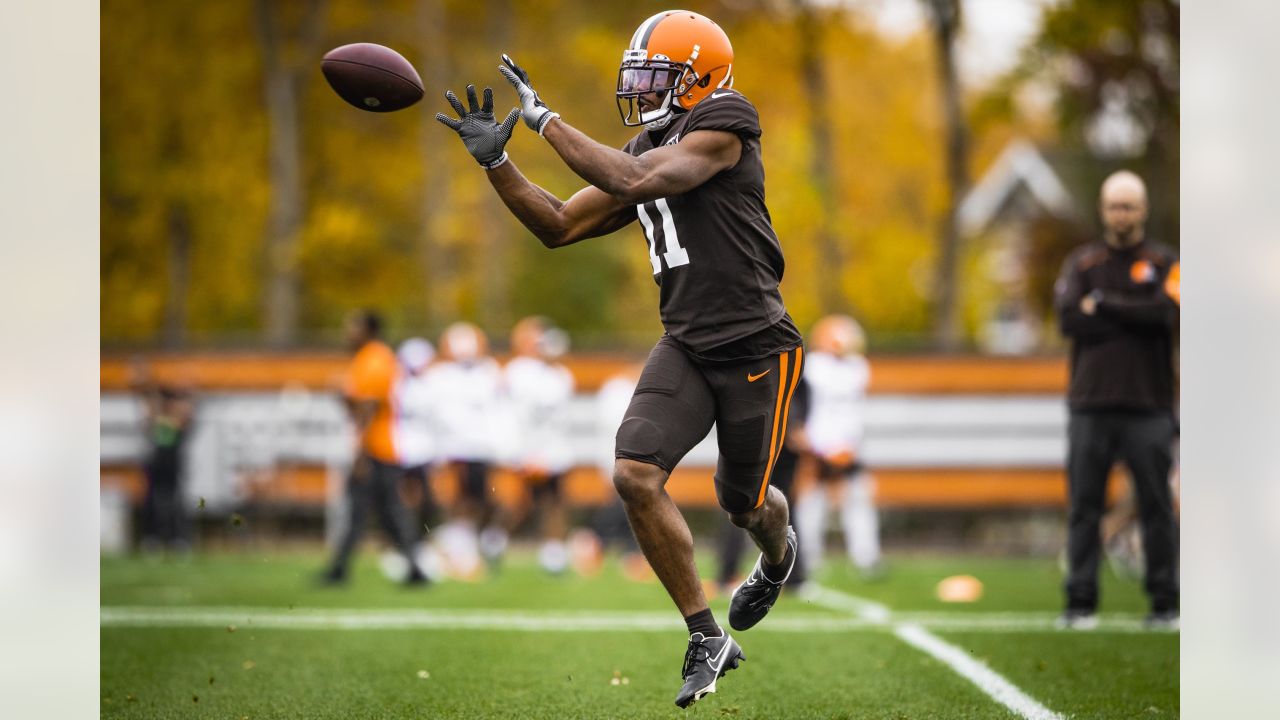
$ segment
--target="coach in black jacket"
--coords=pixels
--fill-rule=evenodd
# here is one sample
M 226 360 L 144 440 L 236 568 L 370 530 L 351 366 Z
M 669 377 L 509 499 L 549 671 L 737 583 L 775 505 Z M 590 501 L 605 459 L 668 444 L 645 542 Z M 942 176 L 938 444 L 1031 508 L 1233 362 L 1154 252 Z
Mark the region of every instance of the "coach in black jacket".
M 1059 624 L 1084 630 L 1095 626 L 1098 597 L 1097 575 L 1101 550 L 1099 522 L 1104 510 L 1107 479 L 1112 462 L 1122 459 L 1130 470 L 1141 519 L 1146 563 L 1146 589 L 1151 601 L 1150 626 L 1177 626 L 1179 596 L 1178 531 L 1169 479 L 1176 423 L 1174 417 L 1175 377 L 1173 359 L 1179 316 L 1179 264 L 1173 251 L 1145 239 L 1146 189 L 1140 177 L 1125 170 L 1111 175 L 1102 186 L 1100 209 L 1105 228 L 1103 240 L 1076 249 L 1067 260 L 1055 288 L 1056 309 L 1063 334 L 1072 339 L 1071 363 L 1068 474 L 1070 508 L 1068 548 L 1070 571 L 1065 586 L 1068 606 Z

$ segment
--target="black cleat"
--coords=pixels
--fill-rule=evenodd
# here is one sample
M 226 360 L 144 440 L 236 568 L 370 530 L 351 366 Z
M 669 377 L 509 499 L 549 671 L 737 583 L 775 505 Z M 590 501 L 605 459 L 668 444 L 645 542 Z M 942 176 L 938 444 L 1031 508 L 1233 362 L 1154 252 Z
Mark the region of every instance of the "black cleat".
M 730 602 L 729 623 L 733 629 L 742 631 L 751 628 L 764 618 L 778 598 L 795 565 L 798 554 L 797 537 L 793 528 L 788 525 L 786 541 L 791 550 L 792 560 L 783 577 L 775 580 L 766 577 L 762 570 L 763 554 L 758 560 L 752 572 L 734 592 Z
M 675 704 L 684 709 L 707 694 L 716 692 L 716 681 L 732 669 L 736 669 L 745 658 L 738 645 L 726 631 L 718 637 L 707 637 L 702 633 L 691 634 L 682 671 L 682 677 L 685 682 L 676 697 Z
M 316 577 L 316 583 L 322 587 L 338 587 L 346 585 L 348 579 L 345 570 L 331 569 Z

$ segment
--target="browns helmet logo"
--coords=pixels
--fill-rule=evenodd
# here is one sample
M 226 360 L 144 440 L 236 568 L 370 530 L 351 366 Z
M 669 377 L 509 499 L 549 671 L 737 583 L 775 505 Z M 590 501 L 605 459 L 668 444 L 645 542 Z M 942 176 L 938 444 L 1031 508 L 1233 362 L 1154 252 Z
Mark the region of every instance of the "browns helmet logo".
M 1149 261 L 1144 259 L 1135 261 L 1130 268 L 1130 276 L 1132 281 L 1139 284 L 1149 283 L 1155 281 L 1156 277 L 1156 271 L 1154 265 Z
M 822 317 L 814 326 L 812 332 L 815 350 L 839 356 L 845 356 L 853 354 L 863 354 L 866 350 L 866 337 L 860 325 L 850 315 L 832 314 Z

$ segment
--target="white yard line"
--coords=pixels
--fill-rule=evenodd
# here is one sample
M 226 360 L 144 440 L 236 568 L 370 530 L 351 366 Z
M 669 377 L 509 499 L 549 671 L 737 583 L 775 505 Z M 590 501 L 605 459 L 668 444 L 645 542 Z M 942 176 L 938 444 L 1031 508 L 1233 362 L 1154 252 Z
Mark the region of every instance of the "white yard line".
M 1063 716 L 1050 710 L 1029 696 L 984 663 L 970 656 L 966 651 L 943 640 L 919 625 L 903 623 L 895 626 L 895 635 L 907 643 L 923 651 L 948 666 L 975 685 L 986 694 L 1018 715 L 1029 720 L 1062 720 Z
M 1020 717 L 1030 720 L 1063 720 L 1063 716 L 1052 711 L 1029 696 L 984 663 L 972 657 L 964 650 L 947 642 L 925 629 L 922 618 L 908 622 L 905 615 L 894 616 L 886 606 L 858 596 L 814 584 L 804 595 L 811 601 L 832 609 L 847 611 L 866 621 L 881 624 L 891 623 L 895 636 L 946 665 L 973 684 L 990 697 Z M 948 629 L 961 629 L 952 624 Z M 958 616 L 963 613 L 955 613 L 948 616 Z M 1008 622 L 1011 618 L 1005 617 L 1003 622 Z
M 811 582 L 806 584 L 798 597 L 803 600 L 809 601 L 834 610 L 850 613 L 867 621 L 887 624 L 892 614 L 887 606 L 874 601 L 832 589 Z
M 537 632 L 597 632 L 619 631 L 668 632 L 684 629 L 684 624 L 667 612 L 542 612 L 492 609 L 417 609 L 395 610 L 243 607 L 111 606 L 100 609 L 101 627 L 225 627 L 277 629 L 397 630 L 401 629 L 486 630 Z M 1017 633 L 1054 631 L 1051 617 L 1038 613 L 955 613 L 901 613 L 893 616 L 894 620 L 944 630 L 989 633 Z M 844 615 L 778 616 L 756 627 L 755 632 L 782 633 L 888 631 L 894 628 L 872 610 L 873 618 L 850 613 Z M 1125 633 L 1142 631 L 1138 619 L 1105 619 L 1097 632 Z M 839 591 L 832 591 L 832 608 L 844 611 L 852 606 L 839 600 Z
M 943 631 L 992 633 L 1063 632 L 1056 624 L 1056 615 L 1036 612 L 1014 613 L 955 612 L 951 613 L 918 612 L 895 613 L 893 617 L 896 621 Z M 1140 617 L 1133 615 L 1110 615 L 1101 617 L 1097 628 L 1091 632 L 1101 634 L 1151 633 L 1145 627 Z
M 684 627 L 683 623 L 669 613 L 542 613 L 500 610 L 431 610 L 419 609 L 398 611 L 347 609 L 307 609 L 211 607 L 103 607 L 99 621 L 103 627 L 211 627 L 234 626 L 238 628 L 367 630 L 372 629 L 423 629 L 587 632 L 614 631 L 667 631 Z

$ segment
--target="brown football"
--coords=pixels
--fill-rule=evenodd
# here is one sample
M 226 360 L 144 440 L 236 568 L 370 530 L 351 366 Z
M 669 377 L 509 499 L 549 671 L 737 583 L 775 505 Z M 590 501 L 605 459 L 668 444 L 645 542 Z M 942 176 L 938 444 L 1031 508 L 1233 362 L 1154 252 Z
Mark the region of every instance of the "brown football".
M 359 109 L 374 112 L 391 112 L 409 107 L 420 100 L 424 93 L 422 82 L 415 68 L 402 56 L 392 49 L 372 43 L 354 43 L 333 49 L 322 58 L 321 69 L 328 82 L 340 97 Z

